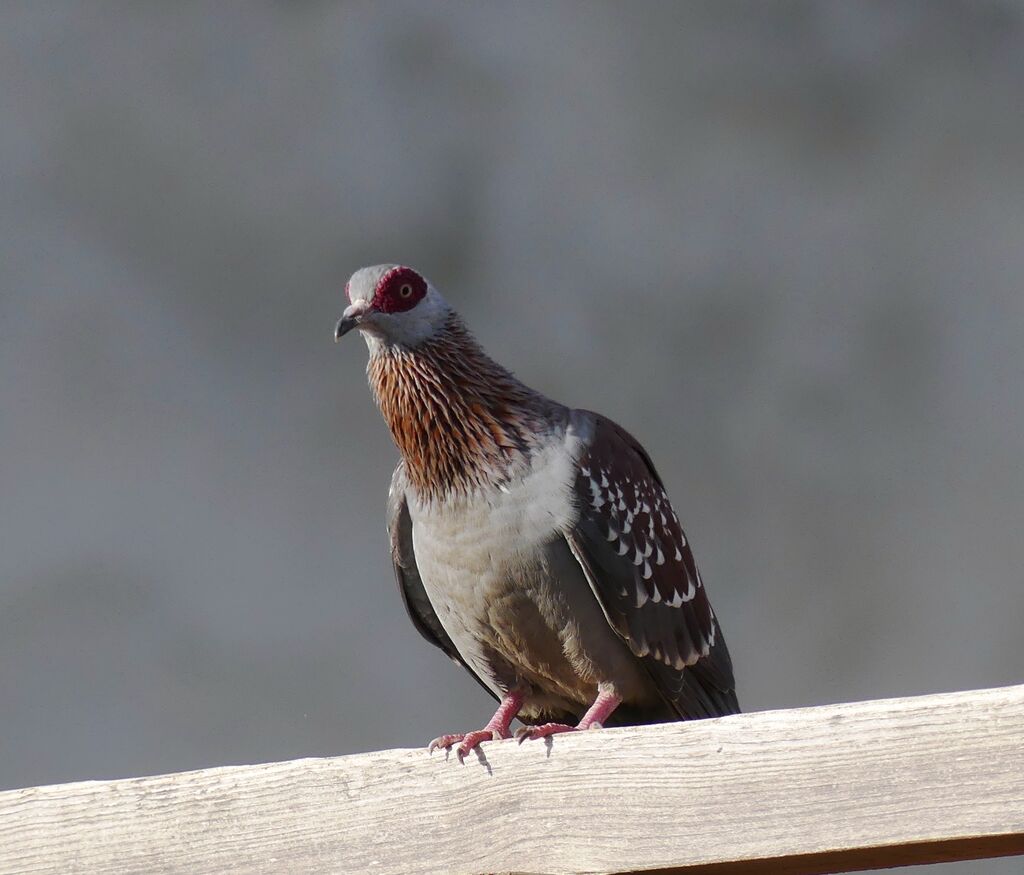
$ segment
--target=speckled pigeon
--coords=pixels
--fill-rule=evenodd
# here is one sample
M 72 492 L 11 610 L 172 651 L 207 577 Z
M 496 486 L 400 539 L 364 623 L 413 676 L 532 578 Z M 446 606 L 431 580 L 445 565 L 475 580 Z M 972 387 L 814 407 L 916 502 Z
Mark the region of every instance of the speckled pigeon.
M 357 328 L 369 346 L 368 381 L 401 455 L 391 485 L 387 514 L 392 556 L 401 594 L 414 624 L 425 638 L 463 666 L 501 703 L 484 729 L 435 738 L 429 749 L 457 745 L 460 758 L 484 741 L 507 738 L 514 717 L 523 722 L 519 740 L 603 726 L 713 717 L 739 711 L 730 656 L 688 543 L 661 480 L 644 448 L 620 426 L 596 413 L 567 407 L 525 386 L 484 352 L 452 308 L 422 275 L 406 266 L 382 265 L 359 269 L 345 286 L 349 304 L 336 328 L 336 339 Z

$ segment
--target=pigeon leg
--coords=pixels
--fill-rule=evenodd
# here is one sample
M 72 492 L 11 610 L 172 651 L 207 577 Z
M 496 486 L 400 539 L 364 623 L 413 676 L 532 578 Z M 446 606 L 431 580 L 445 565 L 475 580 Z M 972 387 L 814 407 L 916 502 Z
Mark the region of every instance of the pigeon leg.
M 516 736 L 520 743 L 527 739 L 536 739 L 545 738 L 555 734 L 602 728 L 604 722 L 608 717 L 622 701 L 620 697 L 607 691 L 600 691 L 595 701 L 576 726 L 558 723 L 547 723 L 535 726 L 523 727 L 517 731 Z
M 428 753 L 440 748 L 449 749 L 458 742 L 457 754 L 460 760 L 484 741 L 506 739 L 510 737 L 509 726 L 523 705 L 526 693 L 518 688 L 509 692 L 503 697 L 495 714 L 483 729 L 463 734 L 450 734 L 442 735 L 430 742 Z

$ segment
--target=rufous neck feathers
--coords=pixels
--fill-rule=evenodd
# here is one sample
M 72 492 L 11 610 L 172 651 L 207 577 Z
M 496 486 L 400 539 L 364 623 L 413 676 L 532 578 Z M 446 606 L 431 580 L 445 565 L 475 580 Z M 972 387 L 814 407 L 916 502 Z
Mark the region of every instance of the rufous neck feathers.
M 413 348 L 378 346 L 371 355 L 367 373 L 379 407 L 404 460 L 409 481 L 421 497 L 434 500 L 455 493 L 467 494 L 477 488 L 502 484 L 524 462 L 551 428 L 551 414 L 558 406 L 519 382 L 514 376 L 487 356 L 455 314 L 435 337 Z

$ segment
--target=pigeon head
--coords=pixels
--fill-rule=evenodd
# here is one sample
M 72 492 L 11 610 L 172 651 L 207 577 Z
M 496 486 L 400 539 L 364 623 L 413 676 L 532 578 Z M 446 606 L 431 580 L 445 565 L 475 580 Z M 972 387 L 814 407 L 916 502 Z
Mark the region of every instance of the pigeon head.
M 397 265 L 378 265 L 357 270 L 346 284 L 345 291 L 350 302 L 336 328 L 336 340 L 357 328 L 364 336 L 372 352 L 384 347 L 413 348 L 441 333 L 452 315 L 451 308 L 427 280 L 410 267 Z

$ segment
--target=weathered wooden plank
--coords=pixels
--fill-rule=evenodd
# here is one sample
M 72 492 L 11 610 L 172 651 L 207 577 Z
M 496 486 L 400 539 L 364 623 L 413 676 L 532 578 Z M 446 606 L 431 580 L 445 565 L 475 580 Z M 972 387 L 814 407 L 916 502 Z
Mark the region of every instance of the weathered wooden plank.
M 493 742 L 465 763 L 421 750 L 396 750 L 336 758 L 214 769 L 155 777 L 49 786 L 0 793 L 0 872 L 27 873 L 181 872 L 198 873 L 569 873 L 646 872 L 797 875 L 1024 853 L 1024 685 L 1009 688 L 741 715 L 715 720 L 555 737 L 550 743 Z

